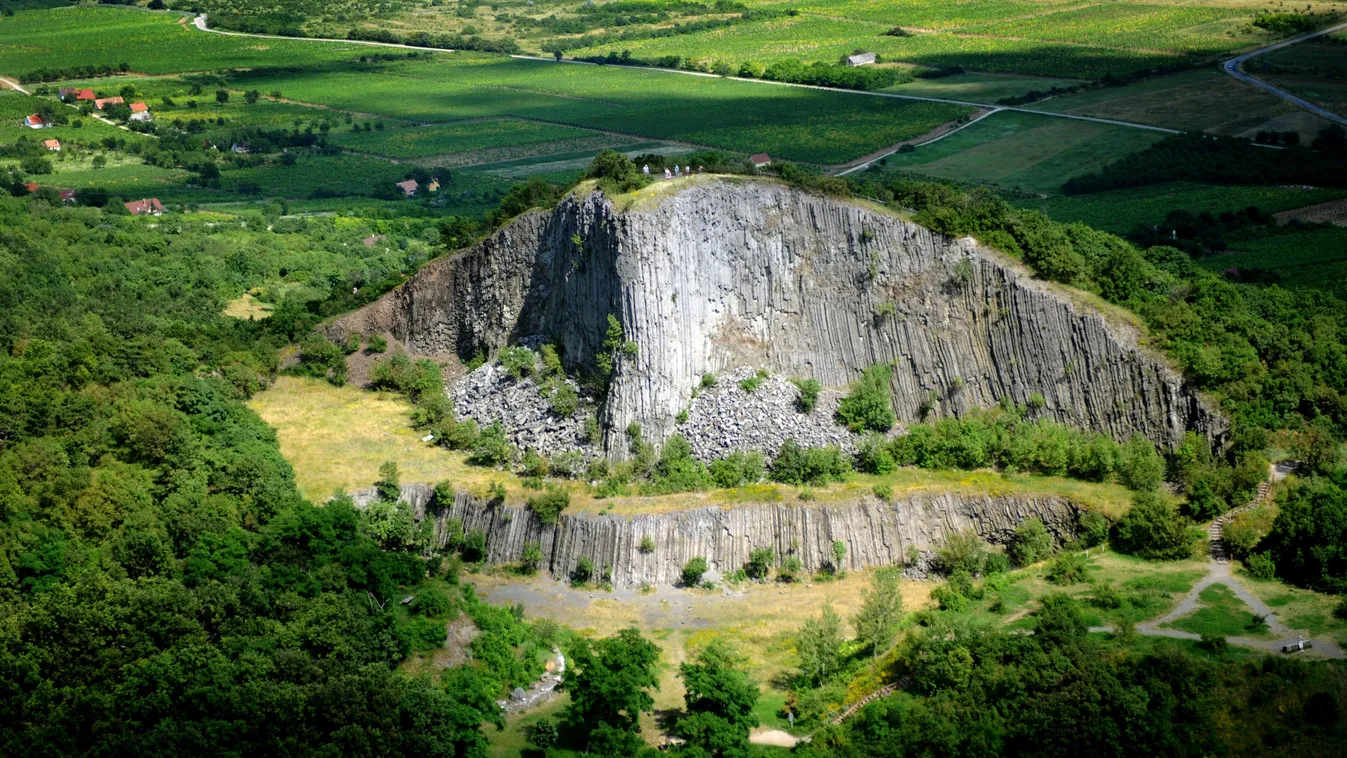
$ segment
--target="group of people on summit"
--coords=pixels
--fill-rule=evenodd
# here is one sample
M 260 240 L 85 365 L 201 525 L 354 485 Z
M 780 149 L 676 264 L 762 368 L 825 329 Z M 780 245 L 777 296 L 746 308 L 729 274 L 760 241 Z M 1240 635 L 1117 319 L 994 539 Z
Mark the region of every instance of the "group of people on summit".
M 685 175 L 689 176 L 693 174 L 693 170 L 691 166 L 678 166 L 676 163 L 671 171 L 667 166 L 664 170 L 664 179 L 670 179 Z M 650 166 L 646 164 L 642 166 L 643 175 L 650 175 Z M 703 173 L 705 167 L 698 165 L 696 173 Z

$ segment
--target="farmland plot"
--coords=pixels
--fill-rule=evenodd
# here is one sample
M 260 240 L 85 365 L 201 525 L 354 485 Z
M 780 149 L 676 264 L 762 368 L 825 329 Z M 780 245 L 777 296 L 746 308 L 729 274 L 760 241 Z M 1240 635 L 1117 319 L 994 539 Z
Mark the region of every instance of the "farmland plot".
M 45 11 L 23 11 L 11 17 L 0 17 L 0 73 L 17 77 L 43 69 L 64 69 L 74 66 L 110 66 L 117 69 L 123 63 L 133 72 L 155 74 L 270 65 L 302 65 L 349 58 L 370 51 L 365 46 L 285 40 L 258 40 L 203 33 L 178 22 L 186 17 L 172 14 L 145 13 L 116 8 L 78 6 Z
M 357 151 L 399 158 L 414 158 L 454 154 L 500 147 L 508 147 L 591 136 L 593 132 L 576 128 L 512 119 L 492 119 L 488 120 L 410 128 L 390 128 L 380 131 L 343 131 L 333 134 L 332 140 L 343 147 Z

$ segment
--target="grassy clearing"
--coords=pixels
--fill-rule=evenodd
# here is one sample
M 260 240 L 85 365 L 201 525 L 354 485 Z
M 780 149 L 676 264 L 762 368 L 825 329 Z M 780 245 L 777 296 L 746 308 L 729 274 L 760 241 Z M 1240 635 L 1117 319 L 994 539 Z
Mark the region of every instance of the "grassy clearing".
M 531 493 L 514 474 L 468 465 L 463 455 L 424 443 L 410 425 L 410 405 L 398 395 L 370 392 L 351 386 L 337 388 L 317 379 L 279 377 L 271 388 L 255 396 L 248 405 L 277 430 L 281 451 L 294 468 L 300 493 L 311 500 L 324 501 L 339 489 L 347 491 L 372 486 L 381 462 L 397 461 L 403 481 L 432 483 L 448 479 L 460 488 L 484 493 L 494 481 L 506 484 L 508 502 L 523 503 Z M 828 504 L 873 497 L 875 484 L 889 484 L 897 496 L 950 491 L 997 495 L 1025 494 L 1058 495 L 1117 518 L 1128 506 L 1131 494 L 1120 485 L 1091 483 L 1061 478 L 981 472 L 943 472 L 904 468 L 884 477 L 857 475 L 846 483 L 813 490 L 813 501 L 803 501 L 797 488 L 766 484 L 721 491 L 681 493 L 656 497 L 620 497 L 596 501 L 582 483 L 562 482 L 572 493 L 572 509 L 629 514 L 752 503 L 790 502 Z
M 993 185 L 1046 194 L 1056 194 L 1067 179 L 1095 171 L 1124 156 L 1147 147 L 1163 137 L 1159 134 L 1121 127 L 1085 122 L 1071 122 L 1044 116 L 1014 112 L 1000 112 L 940 141 L 911 152 L 889 156 L 886 169 L 906 171 L 954 180 Z
M 260 302 L 250 293 L 244 293 L 243 295 L 229 302 L 224 311 L 224 315 L 245 320 L 255 320 L 268 318 L 274 309 L 273 305 Z
M 1313 635 L 1328 635 L 1347 642 L 1347 620 L 1334 614 L 1342 602 L 1342 598 L 1292 586 L 1279 581 L 1257 579 L 1245 572 L 1240 575 L 1240 579 L 1251 592 L 1268 605 L 1285 625 L 1293 630 L 1307 630 Z
M 1201 605 L 1194 613 L 1182 617 L 1165 626 L 1197 634 L 1207 634 L 1223 636 L 1242 636 L 1268 640 L 1274 637 L 1264 623 L 1254 623 L 1254 616 L 1250 608 L 1234 594 L 1230 588 L 1223 584 L 1212 584 L 1201 591 L 1197 597 Z
M 1310 189 L 1294 187 L 1250 187 L 1206 185 L 1186 183 L 1169 183 L 1087 195 L 1057 196 L 1036 200 L 1016 200 L 1016 204 L 1041 210 L 1058 222 L 1081 222 L 1101 230 L 1119 234 L 1128 234 L 1136 225 L 1160 223 L 1170 211 L 1181 210 L 1195 213 L 1233 211 L 1255 206 L 1265 211 L 1275 213 L 1346 197 L 1347 192 L 1333 189 Z

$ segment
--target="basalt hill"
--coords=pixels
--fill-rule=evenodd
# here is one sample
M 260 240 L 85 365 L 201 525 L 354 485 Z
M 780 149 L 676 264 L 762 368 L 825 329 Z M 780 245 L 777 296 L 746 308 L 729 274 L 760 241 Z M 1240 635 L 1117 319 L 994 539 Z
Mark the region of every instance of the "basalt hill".
M 932 410 L 948 415 L 1011 401 L 1059 421 L 1124 439 L 1136 433 L 1169 448 L 1190 428 L 1220 442 L 1227 425 L 1164 361 L 1140 345 L 1140 333 L 1123 319 L 1106 315 L 1088 296 L 1034 279 L 1021 265 L 971 239 L 948 239 L 882 209 L 812 194 L 769 181 L 702 177 L 679 189 L 662 185 L 635 198 L 576 191 L 551 211 L 531 211 L 465 252 L 432 262 L 397 290 L 332 324 L 332 332 L 389 333 L 415 353 L 473 356 L 537 337 L 560 344 L 568 371 L 592 370 L 613 314 L 638 350 L 618 357 L 607 397 L 599 409 L 609 455 L 623 454 L 622 434 L 634 420 L 654 442 L 668 437 L 703 374 L 758 367 L 785 376 L 815 378 L 826 387 L 844 387 L 869 365 L 892 362 L 894 406 L 900 420 L 913 422 Z

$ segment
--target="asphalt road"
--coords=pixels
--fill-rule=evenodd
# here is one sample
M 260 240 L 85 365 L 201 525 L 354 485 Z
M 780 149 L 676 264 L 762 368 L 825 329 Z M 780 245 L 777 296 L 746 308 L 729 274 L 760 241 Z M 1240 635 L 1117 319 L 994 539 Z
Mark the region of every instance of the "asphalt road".
M 1226 73 L 1241 81 L 1261 88 L 1301 108 L 1332 122 L 1347 126 L 1347 118 L 1328 110 L 1266 82 L 1243 72 L 1239 69 L 1244 63 L 1256 57 L 1302 42 L 1347 28 L 1346 22 L 1321 30 L 1266 46 L 1225 61 L 1221 67 Z

